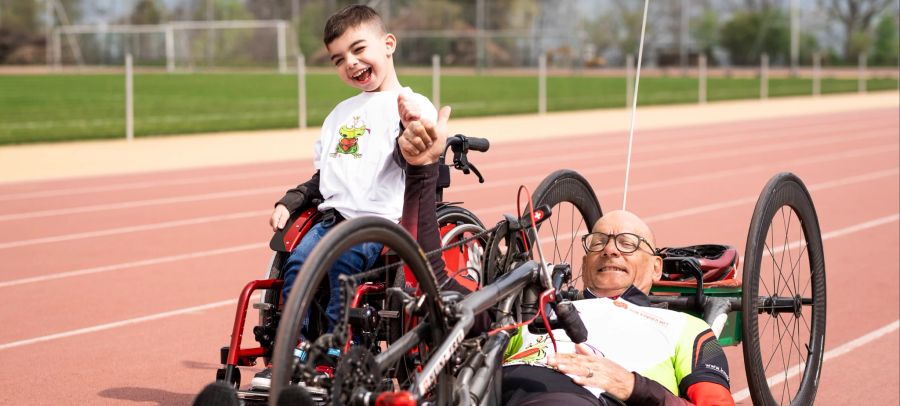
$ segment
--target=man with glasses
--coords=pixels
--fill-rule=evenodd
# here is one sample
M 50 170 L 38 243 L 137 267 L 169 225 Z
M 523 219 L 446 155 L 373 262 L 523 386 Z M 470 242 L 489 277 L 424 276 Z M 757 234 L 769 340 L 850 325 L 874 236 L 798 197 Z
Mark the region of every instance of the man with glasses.
M 656 253 L 654 236 L 649 226 L 633 213 L 620 210 L 606 213 L 582 240 L 586 253 L 583 262 L 584 300 L 575 301 L 575 305 L 588 331 L 587 342 L 573 344 L 562 330 L 554 330 L 556 352 L 547 334 L 534 334 L 524 327 L 513 339 L 505 361 L 502 384 L 503 404 L 532 405 L 559 403 L 567 406 L 620 404 L 635 405 L 734 405 L 729 389 L 727 360 L 715 336 L 703 321 L 687 314 L 652 307 L 647 295 L 654 281 L 660 280 L 663 260 Z
M 654 281 L 661 278 L 662 260 L 656 253 L 654 236 L 649 226 L 633 213 L 614 210 L 601 218 L 583 241 L 586 252 L 582 271 L 585 287 L 585 299 L 575 303 L 588 330 L 588 341 L 577 345 L 570 342 L 561 329 L 554 332 L 560 352 L 554 355 L 546 335 L 531 334 L 525 328 L 513 339 L 507 354 L 502 381 L 502 402 L 511 405 L 556 405 L 563 406 L 624 404 L 631 405 L 734 405 L 729 388 L 727 360 L 716 338 L 704 321 L 687 314 L 651 307 L 647 295 Z M 413 122 L 398 140 L 399 148 L 412 166 L 408 174 L 403 219 L 407 229 L 416 230 L 417 240 L 426 253 L 440 246 L 434 207 L 434 186 L 437 178 L 436 161 L 448 132 L 446 118 L 443 110 L 439 124 Z M 439 255 L 431 263 L 437 269 L 444 269 Z

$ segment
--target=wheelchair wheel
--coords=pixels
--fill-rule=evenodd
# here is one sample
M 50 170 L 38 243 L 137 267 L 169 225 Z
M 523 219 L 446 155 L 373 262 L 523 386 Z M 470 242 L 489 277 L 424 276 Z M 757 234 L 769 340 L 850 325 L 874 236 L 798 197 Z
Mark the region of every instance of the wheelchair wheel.
M 441 247 L 446 246 L 481 233 L 486 229 L 481 221 L 470 211 L 462 207 L 449 205 L 443 205 L 437 208 L 437 218 L 441 234 Z M 487 236 L 484 236 L 442 253 L 449 275 L 465 272 L 480 287 L 493 282 L 484 278 L 484 270 L 482 259 L 487 240 Z
M 743 354 L 750 393 L 754 405 L 808 405 L 813 403 L 816 394 L 823 358 L 826 321 L 826 279 L 823 249 L 817 215 L 808 191 L 800 179 L 792 173 L 780 173 L 771 179 L 763 190 L 755 208 L 748 235 L 743 272 L 742 312 Z M 766 380 L 776 378 L 771 388 Z
M 398 225 L 387 220 L 374 217 L 365 217 L 347 221 L 334 227 L 317 245 L 296 277 L 291 295 L 285 305 L 274 348 L 270 405 L 277 404 L 278 394 L 293 382 L 299 381 L 311 392 L 321 393 L 325 400 L 333 404 L 347 403 L 354 390 L 377 392 L 393 390 L 394 386 L 409 390 L 413 382 L 398 380 L 398 376 L 415 376 L 396 371 L 408 365 L 408 356 L 415 356 L 417 362 L 427 362 L 429 349 L 434 349 L 442 341 L 447 329 L 441 310 L 442 304 L 431 269 L 418 246 L 409 234 Z M 417 306 L 408 307 L 415 313 L 416 323 L 405 330 L 406 334 L 392 342 L 355 342 L 348 351 L 343 351 L 334 373 L 334 379 L 320 379 L 321 375 L 316 373 L 316 354 L 325 354 L 329 348 L 346 348 L 337 336 L 347 325 L 349 310 L 345 307 L 345 317 L 337 322 L 334 333 L 321 336 L 314 342 L 305 344 L 308 350 L 306 360 L 296 362 L 293 354 L 300 340 L 305 316 L 314 301 L 316 287 L 327 282 L 328 271 L 343 253 L 354 246 L 367 242 L 380 242 L 401 261 L 418 281 Z M 437 400 L 446 402 L 451 392 L 451 379 L 443 370 L 432 393 Z M 398 348 L 408 348 L 413 351 L 391 351 L 392 346 Z
M 546 260 L 554 264 L 565 263 L 571 264 L 573 277 L 568 286 L 580 286 L 581 270 L 581 263 L 584 252 L 581 242 L 581 236 L 589 232 L 602 215 L 601 206 L 592 188 L 586 179 L 576 172 L 569 170 L 558 170 L 546 177 L 533 192 L 532 201 L 536 208 L 545 205 L 550 206 L 552 216 L 539 225 L 536 233 L 529 233 L 530 242 L 537 241 L 541 247 Z
M 262 346 L 270 345 L 269 338 L 274 339 L 274 327 L 277 326 L 278 318 L 278 301 L 280 297 L 280 290 L 272 289 L 267 289 L 260 295 L 259 314 L 259 319 L 258 326 L 266 330 L 263 341 L 259 341 Z M 283 266 L 289 253 L 281 252 L 274 252 L 271 257 L 268 266 L 264 279 L 281 279 L 283 276 Z M 264 357 L 264 366 L 271 363 L 271 357 Z

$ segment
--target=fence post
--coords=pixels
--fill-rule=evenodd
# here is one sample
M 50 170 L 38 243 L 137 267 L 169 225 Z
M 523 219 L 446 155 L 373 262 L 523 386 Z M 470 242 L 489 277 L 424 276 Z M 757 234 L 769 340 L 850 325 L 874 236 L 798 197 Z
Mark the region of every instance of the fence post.
M 859 75 L 858 90 L 859 93 L 866 93 L 866 85 L 867 53 L 861 53 L 858 58 L 859 64 L 859 70 L 858 77 Z
M 436 109 L 440 109 L 441 105 L 440 104 L 440 56 L 437 54 L 432 54 L 432 101 Z
M 815 52 L 813 55 L 813 95 L 818 97 L 821 93 L 821 56 L 819 52 Z
M 174 30 L 171 24 L 167 24 L 165 30 L 165 48 L 166 52 L 167 72 L 170 73 L 174 72 L 175 68 L 174 53 Z
M 286 48 L 286 23 L 282 21 L 277 23 L 276 27 L 277 33 L 277 46 L 279 73 L 287 73 Z
M 626 107 L 629 108 L 631 107 L 633 102 L 632 97 L 633 97 L 634 75 L 635 75 L 634 68 L 635 63 L 633 54 L 628 54 L 626 57 Z
M 547 57 L 546 53 L 541 53 L 539 57 L 538 82 L 539 87 L 538 104 L 538 114 L 545 114 L 547 109 L 546 104 L 546 89 L 547 61 Z
M 307 127 L 307 111 L 306 88 L 306 76 L 305 59 L 304 55 L 300 54 L 297 57 L 297 68 L 298 90 L 298 124 L 299 128 L 304 129 Z
M 61 69 L 62 60 L 61 39 L 61 35 L 58 29 L 53 29 L 53 58 L 54 68 L 57 70 Z
M 760 78 L 760 99 L 768 99 L 768 79 L 769 57 L 765 53 L 761 55 Z
M 698 57 L 698 80 L 699 84 L 698 93 L 698 104 L 705 104 L 707 101 L 707 58 L 705 54 L 700 54 Z
M 134 136 L 133 109 L 133 69 L 132 67 L 133 63 L 132 56 L 129 52 L 125 58 L 125 72 L 126 110 L 126 115 L 125 119 L 126 125 L 126 141 L 132 141 Z

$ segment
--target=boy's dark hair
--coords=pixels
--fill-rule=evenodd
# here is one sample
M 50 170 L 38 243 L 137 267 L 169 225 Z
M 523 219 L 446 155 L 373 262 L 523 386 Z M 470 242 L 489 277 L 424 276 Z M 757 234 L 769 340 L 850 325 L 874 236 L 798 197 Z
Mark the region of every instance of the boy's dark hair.
M 382 32 L 386 32 L 383 22 L 379 14 L 373 9 L 364 5 L 351 5 L 343 8 L 330 16 L 326 23 L 324 30 L 323 40 L 326 46 L 339 37 L 347 30 L 366 23 L 374 23 Z

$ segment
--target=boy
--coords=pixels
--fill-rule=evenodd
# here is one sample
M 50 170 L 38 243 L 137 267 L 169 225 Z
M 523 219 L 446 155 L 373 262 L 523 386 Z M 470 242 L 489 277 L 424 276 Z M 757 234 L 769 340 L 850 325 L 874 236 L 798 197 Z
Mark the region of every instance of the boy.
M 363 92 L 339 103 L 325 119 L 315 150 L 314 165 L 317 171 L 310 180 L 290 190 L 277 202 L 269 223 L 276 231 L 284 227 L 291 213 L 316 199 L 322 200 L 317 209 L 323 213 L 323 220 L 311 228 L 286 261 L 282 300 L 286 301 L 299 269 L 320 239 L 341 220 L 366 215 L 374 215 L 398 222 L 401 216 L 405 183 L 402 158 L 394 146 L 402 128 L 422 118 L 435 123 L 438 114 L 427 98 L 401 87 L 394 68 L 392 56 L 396 48 L 397 38 L 386 31 L 380 16 L 368 6 L 352 5 L 340 10 L 329 18 L 324 29 L 324 42 L 340 79 Z M 365 243 L 355 247 L 343 255 L 329 272 L 331 291 L 326 313 L 332 326 L 340 311 L 338 275 L 358 273 L 372 266 L 379 256 L 383 246 L 376 243 Z M 272 370 L 266 369 L 255 376 L 251 383 L 252 388 L 268 389 Z

